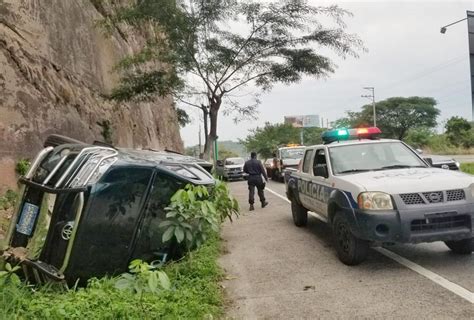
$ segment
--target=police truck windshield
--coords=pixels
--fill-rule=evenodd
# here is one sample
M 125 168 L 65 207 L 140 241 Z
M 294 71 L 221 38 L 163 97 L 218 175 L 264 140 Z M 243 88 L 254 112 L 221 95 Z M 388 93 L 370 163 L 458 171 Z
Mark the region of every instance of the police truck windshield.
M 368 171 L 373 171 L 395 169 L 423 167 L 427 167 L 427 165 L 402 143 L 398 142 L 383 142 L 379 143 L 372 143 L 348 145 L 340 145 L 329 148 L 329 152 L 333 174 L 354 173 Z
M 290 148 L 288 149 L 282 149 L 281 152 L 281 158 L 284 159 L 299 159 L 303 157 L 304 152 L 304 148 Z

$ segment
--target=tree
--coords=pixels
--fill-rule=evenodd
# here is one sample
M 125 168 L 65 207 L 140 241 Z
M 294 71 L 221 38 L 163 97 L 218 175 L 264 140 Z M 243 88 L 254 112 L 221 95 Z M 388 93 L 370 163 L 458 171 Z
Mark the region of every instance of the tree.
M 298 128 L 294 127 L 290 124 L 274 124 L 266 123 L 264 127 L 257 127 L 256 129 L 250 130 L 250 134 L 241 142 L 245 145 L 248 151 L 254 151 L 264 158 L 270 158 L 279 146 L 290 144 L 299 144 L 301 137 L 301 130 L 303 130 L 303 138 L 305 145 L 322 144 L 321 134 L 326 130 L 319 128 Z
M 117 68 L 124 73 L 121 84 L 111 95 L 114 99 L 150 98 L 156 95 L 173 94 L 182 104 L 200 109 L 203 114 L 205 133 L 205 153 L 207 157 L 217 136 L 219 112 L 235 115 L 235 120 L 254 117 L 259 103 L 258 92 L 252 94 L 252 103 L 243 105 L 236 97 L 236 92 L 249 85 L 253 85 L 262 90 L 269 90 L 278 82 L 288 84 L 297 82 L 305 75 L 316 77 L 325 77 L 334 72 L 335 66 L 331 60 L 319 52 L 329 49 L 342 57 L 355 56 L 362 47 L 362 43 L 357 36 L 346 33 L 343 18 L 351 14 L 337 6 L 312 6 L 303 0 L 291 0 L 266 2 L 247 0 L 213 0 L 203 1 L 193 0 L 176 2 L 168 0 L 137 0 L 135 4 L 117 11 L 114 15 L 107 18 L 105 25 L 116 26 L 124 23 L 145 30 L 149 40 L 141 51 L 123 60 Z M 333 25 L 324 28 L 319 18 L 332 19 Z
M 234 157 L 238 157 L 240 156 L 232 151 L 228 150 L 224 148 L 218 148 L 218 159 L 224 159 Z
M 376 103 L 377 125 L 383 133 L 383 137 L 395 138 L 403 141 L 410 129 L 414 129 L 423 127 L 428 129 L 436 126 L 436 119 L 440 112 L 439 109 L 435 108 L 436 102 L 432 97 L 418 97 L 393 97 Z M 363 105 L 361 112 L 347 112 L 347 117 L 337 120 L 335 124 L 343 123 L 351 127 L 373 126 L 373 105 Z
M 474 133 L 470 122 L 462 117 L 452 116 L 447 122 L 445 126 L 446 132 L 447 137 L 450 142 L 451 143 L 456 146 L 462 146 L 468 148 L 474 145 Z

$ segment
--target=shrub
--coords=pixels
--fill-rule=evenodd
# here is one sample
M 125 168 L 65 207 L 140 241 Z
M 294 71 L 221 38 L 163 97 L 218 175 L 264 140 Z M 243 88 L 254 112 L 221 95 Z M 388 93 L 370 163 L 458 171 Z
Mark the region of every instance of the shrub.
M 22 176 L 26 175 L 27 172 L 31 164 L 30 160 L 26 159 L 20 159 L 16 165 L 15 170 L 18 174 Z
M 211 231 L 218 232 L 220 223 L 227 219 L 232 220 L 232 216 L 237 216 L 239 208 L 238 203 L 229 193 L 228 185 L 218 180 L 210 193 L 205 186 L 188 185 L 183 189 L 178 190 L 171 199 L 171 203 L 165 210 L 167 211 L 166 220 L 161 223 L 160 227 L 165 229 L 162 239 L 164 243 L 176 243 L 186 251 L 194 249 L 200 246 L 207 239 L 207 234 Z
M 0 209 L 6 210 L 12 207 L 16 204 L 17 197 L 18 195 L 15 191 L 11 190 L 7 190 L 5 194 L 2 196 L 0 196 Z

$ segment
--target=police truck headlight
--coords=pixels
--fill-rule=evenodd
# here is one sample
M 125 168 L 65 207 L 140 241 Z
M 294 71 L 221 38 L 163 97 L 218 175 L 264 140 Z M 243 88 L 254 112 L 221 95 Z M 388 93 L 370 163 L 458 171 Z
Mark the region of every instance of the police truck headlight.
M 460 162 L 456 161 L 455 160 L 455 164 L 458 169 L 460 169 Z
M 382 192 L 361 192 L 358 197 L 358 202 L 359 208 L 367 210 L 393 210 L 393 204 L 390 195 Z

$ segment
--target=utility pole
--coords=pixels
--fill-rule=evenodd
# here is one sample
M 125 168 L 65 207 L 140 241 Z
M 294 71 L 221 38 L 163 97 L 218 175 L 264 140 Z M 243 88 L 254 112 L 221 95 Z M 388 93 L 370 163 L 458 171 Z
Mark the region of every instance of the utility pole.
M 371 91 L 371 95 L 361 95 L 361 97 L 370 98 L 372 99 L 373 111 L 373 126 L 376 127 L 376 114 L 375 97 L 375 88 L 373 87 L 365 87 L 362 89 L 365 89 Z

